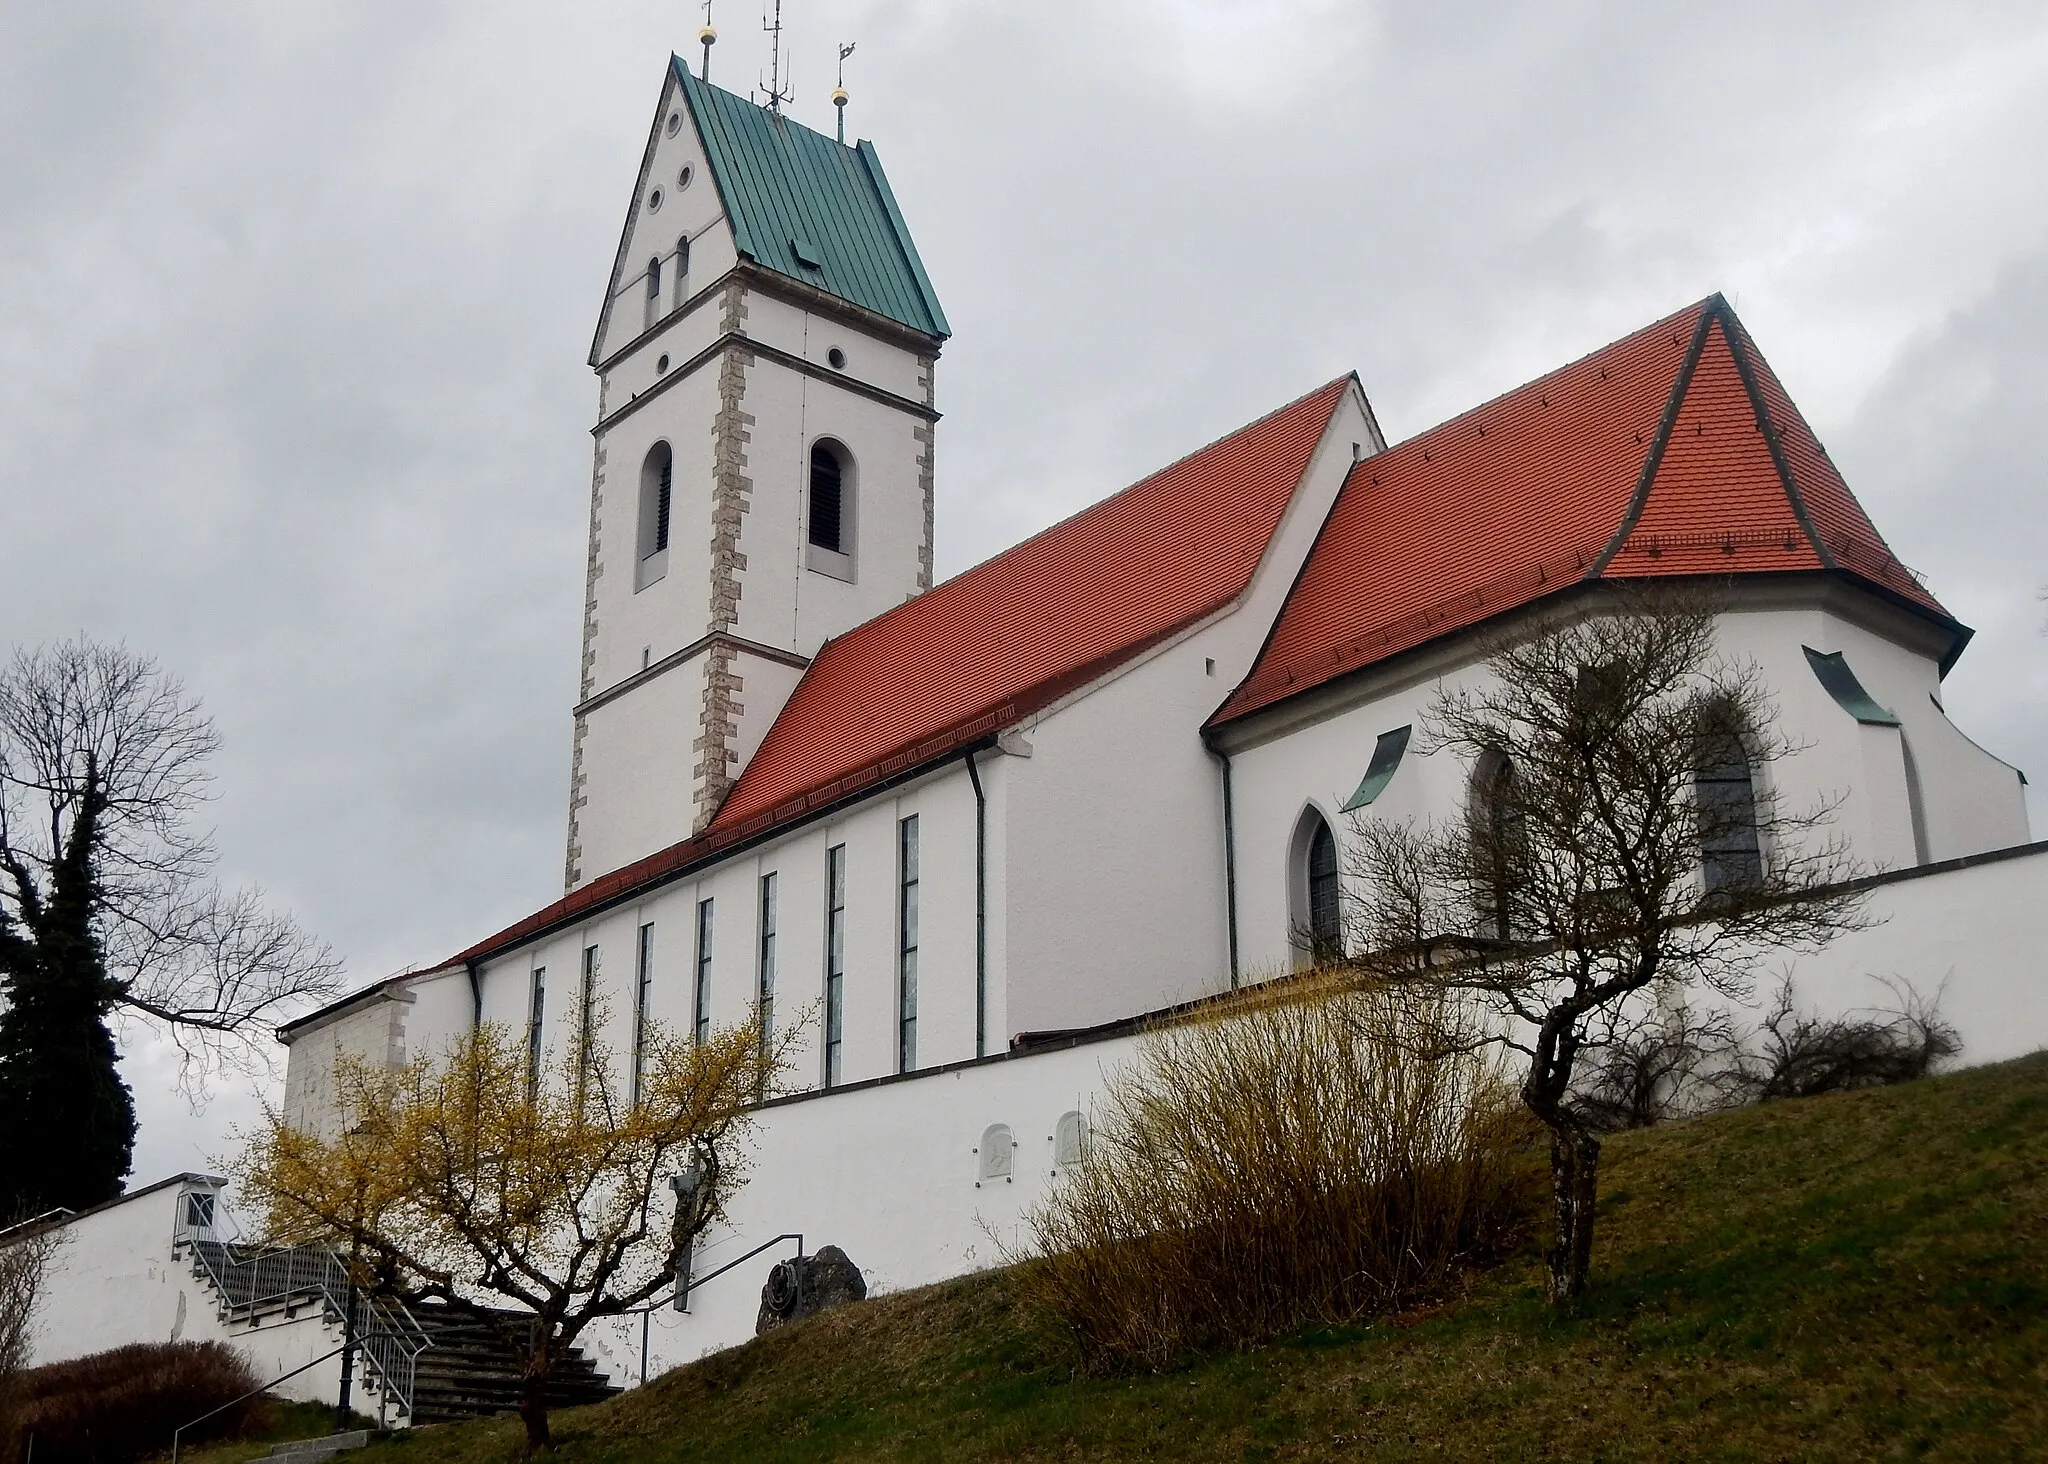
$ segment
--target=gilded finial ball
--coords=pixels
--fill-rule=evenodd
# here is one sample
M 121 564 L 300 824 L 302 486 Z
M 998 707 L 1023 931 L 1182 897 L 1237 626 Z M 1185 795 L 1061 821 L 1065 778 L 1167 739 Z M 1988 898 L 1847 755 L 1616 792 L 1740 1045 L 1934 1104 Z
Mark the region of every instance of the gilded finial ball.
M 834 88 L 831 94 L 831 101 L 834 106 L 842 108 L 847 105 L 849 98 L 847 91 L 842 85 Z
M 700 29 L 698 38 L 701 44 L 708 46 L 714 44 L 717 39 L 717 33 L 714 27 L 707 24 Z

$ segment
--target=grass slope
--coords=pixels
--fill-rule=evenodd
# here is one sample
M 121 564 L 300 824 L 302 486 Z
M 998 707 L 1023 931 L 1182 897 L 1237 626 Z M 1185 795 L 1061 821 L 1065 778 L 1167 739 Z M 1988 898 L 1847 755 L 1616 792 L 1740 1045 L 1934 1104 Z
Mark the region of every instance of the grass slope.
M 1543 1307 L 1533 1255 L 1490 1274 L 1456 1305 L 1198 1360 L 1164 1374 L 1122 1378 L 1076 1377 L 1055 1334 L 1021 1309 L 1000 1272 L 880 1299 L 675 1371 L 612 1403 L 556 1416 L 564 1464 L 681 1464 L 685 1461 L 1120 1459 L 1941 1459 L 2048 1458 L 2048 1053 L 1895 1089 L 1774 1105 L 1615 1139 L 1608 1145 L 1593 1286 L 1576 1314 L 1560 1319 Z M 354 1457 L 364 1464 L 496 1464 L 519 1454 L 517 1425 L 504 1420 L 414 1433 Z

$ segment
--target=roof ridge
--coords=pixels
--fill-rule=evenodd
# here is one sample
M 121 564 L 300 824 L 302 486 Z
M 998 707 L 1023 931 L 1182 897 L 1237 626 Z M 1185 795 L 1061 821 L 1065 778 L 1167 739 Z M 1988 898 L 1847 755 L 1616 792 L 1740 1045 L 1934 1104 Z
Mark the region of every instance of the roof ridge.
M 1835 559 L 1821 540 L 1785 454 L 1779 429 L 1761 389 L 1754 364 L 1749 358 L 1755 351 L 1754 343 L 1726 300 L 1716 295 L 1716 312 L 1723 321 L 1723 332 L 1731 358 L 1753 409 L 1757 422 L 1795 518 L 1822 564 L 1829 568 L 1836 568 Z
M 1616 337 L 1559 366 L 1499 392 L 1478 404 L 1428 426 L 1389 446 L 1389 452 L 1402 448 L 1468 419 L 1528 390 L 1553 380 L 1628 342 L 1647 335 L 1695 313 L 1708 310 L 1722 296 L 1717 292 L 1637 329 Z
M 1718 293 L 1701 304 L 1691 343 L 1676 373 L 1660 422 L 1647 450 L 1635 489 L 1620 523 L 1604 551 L 1598 555 L 1584 578 L 1595 579 L 1601 577 L 1640 521 L 1660 471 L 1679 414 L 1691 390 L 1693 380 L 1717 316 L 1713 304 L 1720 299 Z
M 889 609 L 841 634 L 840 640 L 911 605 L 981 569 L 1015 553 L 1046 536 L 1138 490 L 1167 473 L 1345 383 L 1356 380 L 1355 371 L 1326 382 L 1192 450 L 1116 490 L 1080 508 L 936 584 L 923 594 Z

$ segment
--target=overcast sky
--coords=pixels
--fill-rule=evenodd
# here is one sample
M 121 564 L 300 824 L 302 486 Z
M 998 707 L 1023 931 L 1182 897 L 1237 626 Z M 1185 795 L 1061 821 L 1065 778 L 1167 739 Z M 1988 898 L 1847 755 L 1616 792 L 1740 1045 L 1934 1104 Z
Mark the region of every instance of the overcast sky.
M 786 0 L 796 119 L 829 130 L 832 44 L 851 39 L 849 127 L 876 142 L 956 334 L 940 364 L 938 569 L 948 575 L 1340 372 L 1354 368 L 1396 440 L 1717 289 L 1727 293 L 1892 544 L 1978 636 L 1949 681 L 1950 714 L 1987 748 L 2046 775 L 2048 517 L 2038 505 L 2048 391 L 2048 9 L 2036 3 L 1402 4 L 1184 0 Z M 434 961 L 559 895 L 595 383 L 583 362 L 670 49 L 693 50 L 702 7 L 673 0 L 126 0 L 6 0 L 0 34 L 0 646 L 84 632 L 153 653 L 201 695 L 225 735 L 214 814 L 228 875 L 259 882 L 345 953 L 352 982 Z M 126 1059 L 144 1116 L 134 1181 L 205 1164 L 254 1098 L 231 1083 L 198 1115 L 171 1091 L 172 1064 L 138 1035 Z M 743 90 L 767 67 L 758 1 L 720 0 L 713 80 Z

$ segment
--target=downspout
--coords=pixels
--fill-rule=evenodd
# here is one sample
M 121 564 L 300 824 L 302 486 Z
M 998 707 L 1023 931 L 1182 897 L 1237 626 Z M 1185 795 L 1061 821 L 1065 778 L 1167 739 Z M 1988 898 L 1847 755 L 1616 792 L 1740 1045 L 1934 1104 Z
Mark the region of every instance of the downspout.
M 964 757 L 976 801 L 976 855 L 975 878 L 976 923 L 976 1058 L 986 1055 L 986 1019 L 987 1015 L 986 980 L 986 796 L 972 749 Z
M 1237 990 L 1240 984 L 1239 934 L 1235 861 L 1234 816 L 1231 760 L 1226 752 L 1212 746 L 1212 750 L 1220 761 L 1222 773 L 1222 798 L 1230 979 L 1231 990 Z
M 480 964 L 476 958 L 464 962 L 472 994 L 472 1024 L 473 1030 L 481 1028 L 483 1009 Z

